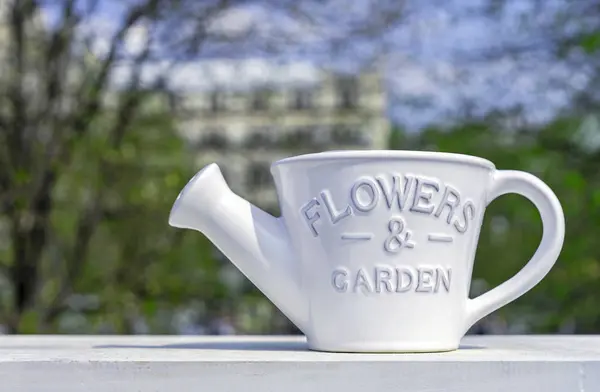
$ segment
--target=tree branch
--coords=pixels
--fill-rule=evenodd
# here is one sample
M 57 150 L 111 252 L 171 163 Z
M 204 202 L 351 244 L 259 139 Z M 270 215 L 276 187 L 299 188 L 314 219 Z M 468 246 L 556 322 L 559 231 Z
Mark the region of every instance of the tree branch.
M 148 0 L 143 4 L 132 7 L 124 23 L 113 38 L 109 54 L 103 59 L 99 72 L 94 71 L 88 64 L 75 101 L 82 104 L 71 108 L 71 113 L 63 122 L 62 95 L 67 87 L 64 75 L 69 64 L 74 40 L 74 31 L 81 18 L 75 12 L 75 0 L 68 0 L 64 3 L 62 24 L 51 37 L 43 54 L 45 66 L 40 75 L 44 76 L 44 106 L 37 116 L 30 114 L 34 107 L 25 94 L 25 78 L 33 70 L 32 63 L 36 58 L 30 56 L 28 26 L 37 14 L 37 3 L 32 0 L 14 1 L 10 22 L 12 57 L 14 74 L 8 86 L 8 100 L 10 104 L 11 123 L 6 125 L 7 156 L 0 154 L 0 159 L 6 159 L 14 171 L 3 170 L 0 174 L 0 189 L 18 190 L 18 194 L 12 195 L 0 205 L 9 214 L 12 223 L 13 261 L 11 268 L 11 275 L 15 296 L 15 316 L 11 322 L 11 329 L 17 330 L 20 317 L 33 303 L 38 285 L 39 265 L 45 245 L 53 203 L 52 197 L 58 169 L 69 162 L 77 140 L 87 133 L 90 123 L 100 113 L 110 71 L 128 30 L 144 17 L 152 17 L 156 11 L 158 0 Z M 93 234 L 103 215 L 102 198 L 106 181 L 101 181 L 97 186 L 96 196 L 92 204 L 82 214 L 77 225 L 77 235 L 69 262 L 65 286 L 70 288 L 80 270 Z M 130 94 L 121 106 L 110 135 L 110 145 L 117 150 L 120 146 L 131 118 L 135 115 L 140 99 L 138 94 Z M 49 131 L 44 154 L 34 154 L 35 149 L 44 138 L 42 130 Z M 100 160 L 101 177 L 106 179 L 106 158 Z M 148 58 L 149 48 L 135 62 L 140 66 Z M 62 302 L 68 292 L 67 288 L 61 289 L 57 302 Z
M 74 246 L 70 256 L 67 260 L 67 271 L 58 293 L 48 306 L 42 319 L 47 323 L 51 322 L 64 310 L 64 302 L 71 293 L 76 279 L 84 268 L 89 246 L 94 233 L 102 218 L 109 212 L 103 204 L 105 189 L 104 184 L 111 183 L 116 172 L 106 157 L 101 157 L 98 167 L 100 176 L 91 205 L 86 208 L 80 217 L 77 227 Z M 149 40 L 144 51 L 136 57 L 132 74 L 134 75 L 117 111 L 116 118 L 108 133 L 108 142 L 111 149 L 118 150 L 121 146 L 127 131 L 133 121 L 142 101 L 143 97 L 139 90 L 141 83 L 141 69 L 151 52 Z
M 26 101 L 23 88 L 24 80 L 26 72 L 26 51 L 27 47 L 26 38 L 26 24 L 27 18 L 31 16 L 35 9 L 35 4 L 32 0 L 14 1 L 9 22 L 9 40 L 11 41 L 12 55 L 12 59 L 14 72 L 11 76 L 8 88 L 8 99 L 12 113 L 12 123 L 7 128 L 7 134 L 9 157 L 13 166 L 17 169 L 23 169 L 29 155 L 25 145 L 25 137 L 28 131 L 26 121 Z
M 15 311 L 18 317 L 32 304 L 37 287 L 39 268 L 39 263 L 46 240 L 50 214 L 52 207 L 51 189 L 54 184 L 56 177 L 54 171 L 48 171 L 43 182 L 42 190 L 33 201 L 33 210 L 29 213 L 24 213 L 13 215 L 11 235 L 13 242 L 13 264 L 11 268 L 11 274 L 14 291 Z
M 90 124 L 96 119 L 102 108 L 102 99 L 108 83 L 110 72 L 117 59 L 118 50 L 122 45 L 128 31 L 140 20 L 155 13 L 159 0 L 147 0 L 146 2 L 132 7 L 126 16 L 124 22 L 111 40 L 109 51 L 101 62 L 97 73 L 88 67 L 85 71 L 86 75 L 74 96 L 72 100 L 77 103 L 78 109 L 73 111 L 60 128 L 54 132 L 47 149 L 48 160 L 50 165 L 59 164 L 68 164 L 74 143 L 86 134 Z M 61 138 L 68 129 L 67 138 Z M 95 72 L 96 76 L 92 77 Z

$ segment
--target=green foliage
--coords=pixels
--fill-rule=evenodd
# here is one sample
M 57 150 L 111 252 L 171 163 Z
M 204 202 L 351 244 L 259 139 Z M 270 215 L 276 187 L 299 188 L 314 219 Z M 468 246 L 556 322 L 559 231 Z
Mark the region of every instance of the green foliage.
M 594 31 L 596 32 L 589 33 L 582 36 L 580 46 L 584 49 L 586 53 L 590 54 L 596 52 L 600 47 L 600 31 Z
M 222 275 L 227 262 L 217 259 L 214 246 L 203 236 L 195 232 L 170 228 L 166 223 L 173 200 L 196 170 L 195 155 L 176 133 L 170 114 L 162 110 L 142 112 L 135 118 L 118 147 L 114 147 L 106 130 L 114 119 L 108 112 L 93 124 L 88 135 L 73 146 L 73 159 L 70 166 L 61 168 L 58 182 L 53 191 L 54 208 L 51 218 L 51 235 L 43 256 L 41 285 L 37 305 L 20 316 L 17 329 L 21 333 L 59 332 L 74 333 L 129 333 L 142 331 L 152 333 L 177 333 L 173 321 L 180 312 L 192 312 L 193 323 L 207 325 L 216 317 L 232 316 L 241 332 L 268 333 L 289 331 L 289 325 L 274 307 L 242 276 L 243 286 L 237 290 L 227 286 Z M 494 162 L 498 169 L 524 170 L 538 176 L 553 189 L 561 201 L 566 216 L 567 230 L 564 249 L 556 265 L 541 283 L 522 297 L 492 314 L 512 325 L 525 322 L 529 332 L 556 332 L 570 324 L 579 333 L 595 332 L 600 328 L 600 312 L 595 300 L 600 290 L 600 252 L 595 242 L 600 223 L 600 152 L 590 144 L 599 131 L 583 117 L 561 117 L 541 128 L 504 129 L 489 119 L 468 122 L 448 128 L 431 127 L 417 133 L 406 133 L 399 127 L 392 129 L 389 140 L 390 148 L 453 152 L 481 156 Z M 541 239 L 542 227 L 538 212 L 529 201 L 519 195 L 504 195 L 487 207 L 472 278 L 485 280 L 490 287 L 497 286 L 515 274 L 533 255 Z M 100 206 L 103 213 L 80 260 L 71 260 L 81 233 L 79 228 L 87 211 Z M 55 318 L 46 316 L 66 287 L 67 293 Z M 12 302 L 0 281 L 3 307 Z M 1 255 L 10 255 L 10 249 L 0 248 Z
M 40 295 L 35 309 L 22 315 L 17 330 L 22 333 L 49 332 L 73 332 L 90 333 L 108 331 L 124 333 L 131 332 L 136 320 L 144 320 L 151 332 L 175 332 L 161 311 L 171 312 L 196 300 L 209 299 L 217 300 L 212 307 L 219 308 L 224 289 L 217 275 L 221 264 L 215 258 L 212 244 L 204 237 L 192 232 L 175 230 L 167 225 L 170 208 L 178 193 L 195 171 L 193 156 L 175 130 L 171 115 L 163 110 L 147 110 L 136 117 L 116 149 L 106 131 L 115 119 L 107 112 L 91 127 L 89 133 L 72 147 L 73 159 L 70 166 L 62 168 L 54 192 L 54 207 L 51 219 L 52 235 L 43 258 Z M 98 211 L 100 218 L 93 228 L 87 252 L 77 255 L 73 253 L 82 239 L 80 227 L 89 211 Z M 56 306 L 61 310 L 54 316 L 44 317 Z M 80 304 L 72 304 L 78 297 Z
M 397 126 L 393 126 L 390 132 L 390 134 L 388 140 L 388 145 L 390 149 L 400 149 L 405 145 L 406 141 L 406 136 L 404 130 Z
M 61 169 L 59 180 L 53 192 L 55 205 L 51 219 L 52 235 L 43 257 L 41 286 L 37 306 L 21 315 L 18 332 L 115 333 L 177 333 L 173 321 L 180 312 L 192 312 L 193 323 L 207 325 L 216 317 L 233 316 L 240 332 L 270 333 L 290 330 L 290 325 L 272 305 L 242 276 L 243 286 L 237 290 L 227 286 L 222 275 L 224 266 L 231 266 L 217 258 L 214 246 L 203 236 L 195 232 L 170 228 L 167 223 L 172 202 L 195 171 L 195 155 L 176 133 L 171 116 L 165 111 L 146 111 L 137 116 L 118 147 L 114 148 L 105 130 L 114 119 L 108 112 L 93 125 L 88 136 L 73 146 L 73 164 Z M 594 332 L 600 328 L 600 312 L 595 300 L 600 290 L 600 252 L 595 242 L 600 220 L 600 153 L 588 143 L 599 131 L 595 127 L 582 131 L 590 122 L 580 117 L 562 117 L 541 128 L 505 129 L 489 119 L 464 123 L 449 128 L 431 127 L 417 133 L 406 133 L 399 127 L 392 129 L 389 140 L 390 148 L 453 152 L 481 156 L 494 162 L 498 169 L 524 170 L 538 176 L 553 189 L 561 201 L 566 216 L 567 232 L 563 251 L 556 265 L 541 283 L 519 299 L 495 312 L 492 316 L 505 320 L 509 326 L 525 322 L 529 332 L 557 332 L 570 323 L 578 333 Z M 505 195 L 492 202 L 487 209 L 476 255 L 473 278 L 482 279 L 492 288 L 512 277 L 533 255 L 541 239 L 542 227 L 538 212 L 529 201 L 519 195 Z M 82 260 L 69 260 L 78 240 L 78 228 L 86 211 L 99 205 L 103 212 Z M 45 318 L 66 286 L 69 292 L 57 317 Z M 3 294 L 2 303 L 10 303 Z M 140 331 L 140 320 L 145 326 Z
M 561 201 L 566 219 L 566 236 L 563 251 L 554 268 L 540 284 L 523 296 L 493 314 L 506 320 L 509 325 L 525 320 L 531 332 L 546 333 L 557 332 L 569 324 L 574 325 L 574 332 L 591 333 L 600 329 L 600 308 L 594 305 L 600 292 L 600 254 L 596 242 L 600 220 L 600 171 L 600 151 L 589 152 L 585 142 L 579 137 L 583 122 L 581 118 L 566 117 L 557 119 L 541 129 L 510 130 L 498 128 L 487 121 L 466 123 L 448 129 L 430 128 L 421 133 L 413 135 L 409 143 L 419 149 L 469 154 L 484 157 L 495 163 L 498 169 L 524 170 L 538 176 L 552 188 Z M 509 194 L 496 199 L 487 208 L 477 251 L 472 279 L 484 279 L 491 288 L 503 283 L 521 269 L 534 253 L 541 239 L 542 227 L 538 212 L 528 200 L 520 196 Z

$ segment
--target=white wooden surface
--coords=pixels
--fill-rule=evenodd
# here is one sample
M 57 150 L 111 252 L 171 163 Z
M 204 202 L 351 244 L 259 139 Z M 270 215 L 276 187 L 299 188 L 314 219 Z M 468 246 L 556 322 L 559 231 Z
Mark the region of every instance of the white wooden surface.
M 434 354 L 339 354 L 308 351 L 303 337 L 228 337 L 184 336 L 180 337 L 142 336 L 0 336 L 0 391 L 87 391 L 170 391 L 250 391 L 342 391 L 346 392 L 397 391 L 445 392 L 498 391 L 590 392 L 600 390 L 600 336 L 497 336 L 465 337 L 459 351 Z

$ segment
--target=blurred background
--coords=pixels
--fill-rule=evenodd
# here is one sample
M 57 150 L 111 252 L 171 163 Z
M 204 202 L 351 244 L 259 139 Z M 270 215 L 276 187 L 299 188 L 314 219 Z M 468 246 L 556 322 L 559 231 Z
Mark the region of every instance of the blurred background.
M 299 333 L 201 233 L 168 227 L 167 220 L 172 203 L 189 178 L 206 163 L 218 162 L 233 190 L 274 215 L 279 213 L 269 166 L 272 161 L 291 155 L 335 149 L 410 149 L 474 154 L 492 160 L 498 168 L 524 170 L 541 177 L 561 198 L 568 230 L 562 255 L 549 275 L 530 292 L 482 320 L 468 333 L 600 333 L 600 249 L 596 241 L 600 232 L 600 88 L 600 3 L 590 0 L 469 0 L 419 1 L 263 0 L 0 0 L 0 333 L 121 334 L 268 334 Z M 538 211 L 523 196 L 507 195 L 494 201 L 487 210 L 475 261 L 472 295 L 479 295 L 514 275 L 533 255 L 542 235 Z

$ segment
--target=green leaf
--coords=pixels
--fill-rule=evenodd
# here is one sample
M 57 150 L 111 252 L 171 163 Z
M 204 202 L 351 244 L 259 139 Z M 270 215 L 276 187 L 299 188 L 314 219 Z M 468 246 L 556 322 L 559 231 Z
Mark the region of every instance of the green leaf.
M 600 47 L 600 31 L 599 31 L 584 35 L 581 39 L 580 46 L 589 54 L 596 52 Z

